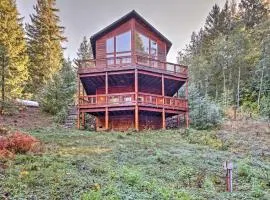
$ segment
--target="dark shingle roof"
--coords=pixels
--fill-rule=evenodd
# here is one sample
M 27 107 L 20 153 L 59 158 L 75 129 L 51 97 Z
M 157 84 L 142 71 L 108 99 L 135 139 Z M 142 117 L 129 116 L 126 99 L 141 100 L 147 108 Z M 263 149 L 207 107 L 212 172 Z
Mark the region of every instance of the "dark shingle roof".
M 139 21 L 146 25 L 147 29 L 148 28 L 164 41 L 167 45 L 167 52 L 168 52 L 172 45 L 172 43 L 156 29 L 140 15 L 134 10 L 133 10 L 127 14 L 111 24 L 98 32 L 91 37 L 90 39 L 93 52 L 94 58 L 96 57 L 96 48 L 95 44 L 96 40 L 97 40 L 104 35 L 116 28 L 120 25 L 133 18 L 134 18 Z

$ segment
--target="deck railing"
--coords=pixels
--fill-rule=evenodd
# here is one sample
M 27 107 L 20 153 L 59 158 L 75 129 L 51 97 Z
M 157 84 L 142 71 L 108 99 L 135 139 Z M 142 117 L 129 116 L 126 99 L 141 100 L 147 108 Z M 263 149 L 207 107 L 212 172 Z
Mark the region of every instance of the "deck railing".
M 90 71 L 92 70 L 110 68 L 123 68 L 129 66 L 135 65 L 137 66 L 148 67 L 158 69 L 177 74 L 181 74 L 185 76 L 187 76 L 187 67 L 182 65 L 172 63 L 158 60 L 144 55 L 126 55 L 128 56 L 110 57 L 101 59 L 83 60 L 78 61 L 79 63 L 79 72 L 84 72 L 85 70 L 86 69 Z
M 135 92 L 130 92 L 132 93 L 128 93 L 108 94 L 107 96 L 103 94 L 97 95 L 92 95 L 80 96 L 79 101 L 79 106 L 88 108 L 102 106 L 111 106 L 120 105 L 131 104 L 136 103 Z M 145 93 L 138 93 L 138 97 L 137 101 L 139 105 L 162 107 L 168 107 L 172 109 L 187 109 L 188 105 L 186 99 L 182 98 L 164 96 Z

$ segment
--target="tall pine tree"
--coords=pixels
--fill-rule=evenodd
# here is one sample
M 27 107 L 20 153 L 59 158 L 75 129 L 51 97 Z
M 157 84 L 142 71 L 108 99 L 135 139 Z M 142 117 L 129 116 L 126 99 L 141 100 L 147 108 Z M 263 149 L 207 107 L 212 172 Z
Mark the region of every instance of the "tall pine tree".
M 79 63 L 80 60 L 86 60 L 93 59 L 93 54 L 91 44 L 87 39 L 86 36 L 84 36 L 79 48 L 77 52 L 77 58 L 75 60 L 75 64 L 78 66 L 80 66 Z
M 22 24 L 22 19 L 21 19 L 17 10 L 15 0 L 1 0 L 0 5 L 0 43 L 2 47 L 2 53 L 1 58 L 9 58 L 7 63 L 7 59 L 1 63 L 5 66 L 2 66 L 1 75 L 2 76 L 0 81 L 3 89 L 0 92 L 5 93 L 0 96 L 10 98 L 17 98 L 22 96 L 26 81 L 28 80 L 28 72 L 27 68 L 28 64 L 28 60 L 26 44 L 25 37 Z
M 61 67 L 63 59 L 63 51 L 61 43 L 67 39 L 63 35 L 64 28 L 59 25 L 60 20 L 56 13 L 59 11 L 56 7 L 56 0 L 37 0 L 37 4 L 34 8 L 36 14 L 30 15 L 32 24 L 27 24 L 26 28 L 28 37 L 29 38 L 28 42 L 30 62 L 30 74 L 31 78 L 30 91 L 35 92 L 51 78 Z

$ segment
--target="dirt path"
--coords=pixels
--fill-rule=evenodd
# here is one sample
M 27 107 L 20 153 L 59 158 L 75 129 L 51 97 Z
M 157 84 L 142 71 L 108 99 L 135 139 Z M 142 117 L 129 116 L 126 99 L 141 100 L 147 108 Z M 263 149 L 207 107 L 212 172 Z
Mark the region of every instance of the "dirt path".
M 41 112 L 39 108 L 37 108 L 29 107 L 24 110 L 12 115 L 13 116 L 6 116 L 0 115 L 0 126 L 14 127 L 17 128 L 22 129 L 29 130 L 41 127 L 48 127 L 52 125 L 53 123 L 53 117 L 45 113 Z

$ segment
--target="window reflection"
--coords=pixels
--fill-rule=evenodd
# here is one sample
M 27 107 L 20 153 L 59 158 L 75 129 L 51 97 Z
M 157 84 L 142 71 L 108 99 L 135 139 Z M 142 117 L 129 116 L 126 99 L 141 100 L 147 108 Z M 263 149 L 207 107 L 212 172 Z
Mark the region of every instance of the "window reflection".
M 124 33 L 117 36 L 116 37 L 116 52 L 120 52 L 131 51 L 131 31 Z
M 157 56 L 157 42 L 156 42 L 152 40 L 151 41 L 151 56 Z
M 109 39 L 107 39 L 106 44 L 106 53 L 113 53 L 114 51 L 114 38 L 113 37 Z
M 135 41 L 136 51 L 143 53 L 149 54 L 149 38 L 140 33 L 136 32 L 135 35 Z

